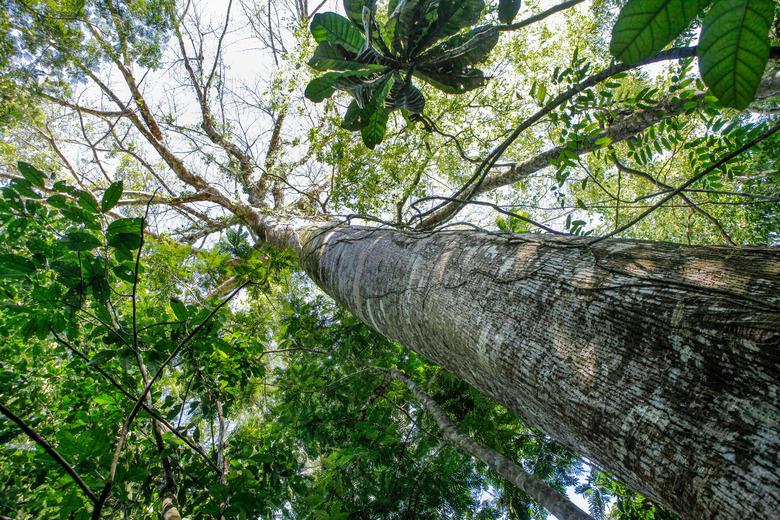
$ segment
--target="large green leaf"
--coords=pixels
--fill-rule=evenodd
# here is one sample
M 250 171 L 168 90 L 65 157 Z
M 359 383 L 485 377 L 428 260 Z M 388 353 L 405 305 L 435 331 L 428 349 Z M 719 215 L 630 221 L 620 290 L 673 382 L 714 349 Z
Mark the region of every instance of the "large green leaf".
M 313 68 L 320 71 L 333 70 L 351 70 L 365 67 L 365 64 L 355 61 L 355 55 L 348 52 L 338 45 L 328 42 L 324 42 L 319 44 L 308 63 Z
M 775 0 L 717 0 L 705 19 L 698 50 L 700 72 L 705 83 L 719 99 L 722 105 L 742 109 L 746 108 L 754 98 L 769 58 L 770 46 L 768 35 L 774 16 Z
M 462 29 L 473 25 L 478 22 L 485 7 L 484 0 L 441 0 L 438 6 L 438 10 L 436 22 L 425 39 L 422 49 L 438 40 L 455 34 Z
M 33 166 L 28 163 L 21 161 L 20 160 L 17 164 L 19 170 L 22 176 L 33 185 L 42 188 L 45 186 L 45 174 Z
M 92 194 L 84 190 L 78 190 L 74 193 L 76 197 L 79 205 L 85 210 L 91 213 L 99 213 L 100 210 L 98 202 Z
M 512 22 L 520 10 L 521 4 L 521 0 L 499 0 L 498 14 L 500 23 L 508 24 Z
M 436 70 L 427 68 L 420 70 L 415 70 L 414 75 L 446 93 L 453 94 L 461 94 L 481 87 L 485 85 L 487 80 L 482 71 L 478 69 L 469 69 L 458 71 L 443 69 Z
M 18 178 L 11 181 L 8 187 L 22 196 L 37 199 L 41 198 L 41 195 L 36 192 L 33 188 L 33 184 L 26 179 L 18 179 Z
M 90 233 L 82 231 L 70 231 L 63 236 L 60 240 L 60 243 L 65 247 L 73 251 L 86 251 L 94 249 L 100 245 L 100 240 Z
M 366 78 L 381 72 L 386 68 L 381 65 L 366 65 L 364 69 L 344 71 L 340 72 L 329 72 L 320 77 L 313 79 L 307 86 L 304 93 L 307 98 L 315 102 L 320 102 L 329 97 L 334 93 L 337 88 L 346 88 L 353 84 L 352 81 L 359 82 L 361 78 Z
M 19 255 L 13 254 L 0 254 L 0 277 L 15 277 L 24 276 L 33 273 L 36 269 L 33 263 L 28 259 Z
M 64 208 L 69 206 L 68 198 L 65 195 L 57 193 L 47 198 L 47 203 L 51 206 L 57 208 Z
M 373 9 L 375 8 L 376 0 L 343 0 L 343 6 L 348 18 L 356 25 L 361 28 L 363 27 L 362 12 L 364 6 Z
M 396 34 L 397 25 L 399 21 L 401 8 L 403 8 L 407 1 L 408 0 L 390 0 L 387 13 L 387 21 L 384 26 L 382 31 L 382 35 L 388 47 L 391 48 L 397 52 L 401 52 L 395 47 L 399 44 L 400 40 L 397 39 Z
M 454 36 L 425 52 L 419 59 L 419 67 L 425 67 L 461 69 L 481 62 L 485 60 L 498 42 L 499 32 L 494 26 L 476 28 L 467 33 Z
M 310 27 L 311 32 L 315 40 L 319 43 L 328 42 L 340 45 L 347 50 L 356 53 L 360 52 L 365 42 L 363 35 L 348 19 L 336 13 L 327 12 L 316 14 L 313 18 Z
M 394 83 L 394 75 L 387 75 L 381 80 L 381 84 L 377 85 L 374 94 L 367 105 L 363 110 L 361 128 L 361 135 L 364 143 L 368 148 L 372 149 L 384 139 L 386 131 L 389 113 L 385 106 L 385 102 L 391 90 Z
M 630 0 L 623 8 L 613 29 L 610 50 L 614 57 L 628 64 L 635 64 L 659 52 L 692 23 L 697 15 L 712 0 Z
M 398 109 L 404 109 L 413 114 L 419 114 L 424 111 L 425 103 L 425 98 L 419 89 L 414 86 L 411 80 L 403 82 L 398 80 L 394 85 L 385 101 L 385 107 L 390 111 Z
M 431 24 L 435 21 L 435 11 L 431 6 L 429 0 L 400 0 L 394 12 L 385 27 L 388 34 L 392 36 L 391 47 L 395 52 L 402 56 L 409 56 L 416 42 L 425 37 Z
M 118 219 L 110 223 L 106 231 L 106 236 L 109 246 L 125 249 L 136 249 L 140 247 L 141 241 L 142 223 L 141 218 L 124 218 Z
M 122 196 L 123 190 L 123 181 L 120 180 L 111 184 L 109 187 L 104 193 L 101 200 L 101 209 L 104 213 L 116 206 Z
M 365 118 L 364 125 L 361 130 L 361 136 L 366 147 L 373 149 L 384 139 L 389 116 L 389 112 L 382 105 L 368 113 Z
M 346 111 L 342 122 L 341 127 L 348 130 L 355 131 L 360 130 L 363 124 L 362 109 L 356 100 L 353 99 Z

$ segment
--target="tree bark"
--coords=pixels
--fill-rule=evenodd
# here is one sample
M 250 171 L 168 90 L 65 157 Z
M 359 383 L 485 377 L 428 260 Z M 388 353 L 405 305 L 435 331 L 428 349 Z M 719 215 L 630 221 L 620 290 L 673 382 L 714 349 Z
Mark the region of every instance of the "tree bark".
M 296 236 L 289 227 L 267 235 L 277 245 L 298 245 L 303 266 L 317 284 L 369 326 L 450 370 L 549 435 L 622 478 L 639 491 L 687 518 L 769 518 L 780 509 L 780 397 L 780 252 L 776 250 L 693 247 L 630 240 L 605 240 L 589 246 L 589 239 L 535 235 L 500 235 L 469 231 L 408 234 L 397 231 L 359 227 L 311 228 Z

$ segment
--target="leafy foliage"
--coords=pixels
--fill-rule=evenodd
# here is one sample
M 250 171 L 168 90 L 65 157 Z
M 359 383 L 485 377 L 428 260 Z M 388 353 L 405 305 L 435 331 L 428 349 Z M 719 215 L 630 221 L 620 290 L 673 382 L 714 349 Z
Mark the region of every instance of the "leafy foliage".
M 185 438 L 164 430 L 162 451 L 153 439 L 153 418 L 144 411 L 134 422 L 105 515 L 134 518 L 158 514 L 167 458 L 178 483 L 177 500 L 184 515 L 196 518 L 375 518 L 379 517 L 546 518 L 547 514 L 526 495 L 441 441 L 434 423 L 401 386 L 385 381 L 377 367 L 399 367 L 420 383 L 471 437 L 506 454 L 560 490 L 574 488 L 588 500 L 593 515 L 628 519 L 675 518 L 601 471 L 583 472 L 582 460 L 461 381 L 375 333 L 316 292 L 288 255 L 259 246 L 257 233 L 236 215 L 216 212 L 201 190 L 194 194 L 142 140 L 113 141 L 104 135 L 100 151 L 70 170 L 39 137 L 65 113 L 71 144 L 83 141 L 73 109 L 44 105 L 43 115 L 23 117 L 47 95 L 92 106 L 76 93 L 89 72 L 108 79 L 112 61 L 126 51 L 136 71 L 151 66 L 152 75 L 137 74 L 162 127 L 174 155 L 187 148 L 186 166 L 206 178 L 209 189 L 241 201 L 235 157 L 205 143 L 201 125 L 176 120 L 176 110 L 161 109 L 151 86 L 169 29 L 168 2 L 85 2 L 23 2 L 46 15 L 36 18 L 17 1 L 0 11 L 0 30 L 13 21 L 20 29 L 0 31 L 0 122 L 17 121 L 0 144 L 4 174 L 0 212 L 0 338 L 0 399 L 42 433 L 97 491 L 104 483 L 119 428 L 143 384 L 142 364 L 153 373 L 186 335 L 203 323 L 220 298 L 246 279 L 256 284 L 209 319 L 187 348 L 166 366 L 152 393 L 153 409 Z M 318 44 L 310 63 L 325 74 L 311 82 L 305 94 L 322 101 L 341 91 L 353 97 L 342 119 L 328 101 L 309 129 L 300 119 L 284 129 L 277 173 L 291 165 L 293 190 L 303 178 L 329 185 L 322 212 L 403 217 L 409 198 L 441 193 L 442 183 L 458 186 L 473 173 L 473 164 L 525 118 L 610 64 L 603 52 L 606 27 L 589 9 L 569 10 L 554 28 L 531 26 L 496 44 L 498 30 L 481 24 L 482 2 L 389 1 L 387 11 L 369 0 L 346 0 L 346 18 L 329 13 L 313 17 L 311 31 Z M 483 219 L 505 233 L 533 233 L 533 219 L 578 236 L 612 229 L 667 189 L 657 183 L 675 186 L 761 132 L 776 118 L 776 102 L 760 101 L 751 115 L 725 111 L 684 61 L 667 71 L 621 73 L 570 98 L 507 150 L 498 169 L 510 171 L 536 155 L 546 168 L 496 195 L 512 215 Z M 719 220 L 738 243 L 778 243 L 780 140 L 772 139 L 704 179 L 688 196 Z M 89 517 L 90 503 L 57 464 L 9 422 L 0 418 L 0 515 L 23 518 Z M 712 222 L 680 202 L 637 224 L 626 236 L 694 243 L 722 243 Z M 657 52 L 710 13 L 702 3 L 665 2 L 666 12 L 628 28 Z M 230 68 L 218 66 L 212 90 L 205 90 L 221 143 L 228 142 L 243 122 L 230 119 Z M 276 114 L 303 76 L 300 53 L 286 52 L 260 105 Z M 359 131 L 370 147 L 383 142 L 392 112 L 424 123 L 385 144 L 380 156 L 356 145 L 348 131 Z M 173 203 L 152 207 L 147 221 L 134 198 L 159 186 L 163 177 L 172 189 Z M 185 212 L 206 217 L 192 234 L 207 239 L 195 249 L 177 227 Z M 665 117 L 623 139 L 608 133 L 626 120 L 641 121 Z M 486 11 L 510 24 L 521 2 L 500 0 Z M 137 135 L 126 119 L 79 114 L 88 123 L 108 119 L 119 134 Z M 476 66 L 491 53 L 500 79 L 489 83 Z M 696 3 L 698 11 L 670 29 L 663 24 Z M 105 157 L 108 174 L 124 179 L 113 183 L 89 168 Z M 309 216 L 294 203 L 280 206 L 278 216 Z M 99 28 L 109 45 L 100 46 L 80 18 Z M 108 382 L 98 368 L 115 377 L 129 396 Z M 139 348 L 132 348 L 134 320 L 139 328 Z M 624 2 L 594 2 L 594 10 Z M 207 56 L 190 57 L 191 65 L 209 61 Z M 136 317 L 130 295 L 137 282 Z M 296 50 L 309 48 L 301 32 Z M 641 174 L 618 170 L 615 160 Z M 130 100 L 131 112 L 148 105 Z M 143 236 L 151 224 L 159 237 Z M 76 347 L 70 351 L 53 333 Z M 124 52 L 118 30 L 130 45 Z
M 355 131 L 360 130 L 365 145 L 372 149 L 384 139 L 389 112 L 399 110 L 412 121 L 424 112 L 425 98 L 412 80 L 416 77 L 447 93 L 462 93 L 484 86 L 486 79 L 483 72 L 473 66 L 485 60 L 498 41 L 498 29 L 488 26 L 477 27 L 461 32 L 477 23 L 485 6 L 482 0 L 402 0 L 388 3 L 385 24 L 378 21 L 376 2 L 345 0 L 346 18 L 334 13 L 315 14 L 310 25 L 311 34 L 319 44 L 308 64 L 318 71 L 331 71 L 311 81 L 306 89 L 306 97 L 317 103 L 333 95 L 337 90 L 344 91 L 354 98 L 343 119 L 343 128 Z
M 631 0 L 623 7 L 613 30 L 610 50 L 615 57 L 629 64 L 637 64 L 659 52 L 684 30 L 712 4 L 704 19 L 702 33 L 697 52 L 702 76 L 706 84 L 725 106 L 743 109 L 752 101 L 768 61 L 770 48 L 769 31 L 774 18 L 775 1 L 771 0 L 702 0 L 693 1 L 672 0 Z
M 746 108 L 754 98 L 769 58 L 770 46 L 768 35 L 774 19 L 775 4 L 774 0 L 718 0 L 705 18 L 698 51 L 701 75 L 705 82 L 719 99 L 723 105 L 740 109 Z

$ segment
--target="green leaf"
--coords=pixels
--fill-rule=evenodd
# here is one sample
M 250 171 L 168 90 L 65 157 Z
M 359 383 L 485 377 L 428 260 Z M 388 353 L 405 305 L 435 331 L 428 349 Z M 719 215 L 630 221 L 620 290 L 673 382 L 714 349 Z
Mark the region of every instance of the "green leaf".
M 429 28 L 435 17 L 435 11 L 429 10 L 428 2 L 424 0 L 400 0 L 393 14 L 386 25 L 386 29 L 392 36 L 391 47 L 397 53 L 408 57 L 416 42 L 424 38 L 429 32 Z
M 53 189 L 57 191 L 66 193 L 71 194 L 75 192 L 77 189 L 62 181 L 55 181 L 53 185 Z
M 33 273 L 36 269 L 34 264 L 28 259 L 19 255 L 13 254 L 0 254 L 0 276 L 5 277 L 21 277 Z
M 499 32 L 494 26 L 476 28 L 467 33 L 451 37 L 420 56 L 419 61 L 419 67 L 446 68 L 460 70 L 485 60 L 498 42 Z
M 372 149 L 384 139 L 389 115 L 388 111 L 385 107 L 385 102 L 390 92 L 395 81 L 394 75 L 387 75 L 378 81 L 372 96 L 364 108 L 363 111 L 361 134 L 364 143 L 368 148 Z
M 100 229 L 96 219 L 96 213 L 86 211 L 75 205 L 68 204 L 60 208 L 60 213 L 67 219 L 73 222 L 82 223 L 93 229 Z
M 313 68 L 320 71 L 333 70 L 351 70 L 363 68 L 365 64 L 355 61 L 355 56 L 342 48 L 342 47 L 329 42 L 324 42 L 319 44 L 308 63 Z
M 403 47 L 396 31 L 399 22 L 401 10 L 406 6 L 408 0 L 391 0 L 388 5 L 387 17 L 387 21 L 384 25 L 382 32 L 382 35 L 387 45 L 391 47 L 395 51 L 400 53 L 402 51 Z
M 135 268 L 133 263 L 126 262 L 112 267 L 112 272 L 120 279 L 127 282 L 133 282 L 135 278 Z
M 171 309 L 173 310 L 174 314 L 178 320 L 183 321 L 187 319 L 188 314 L 185 306 L 182 301 L 176 298 L 171 298 L 170 301 Z
M 775 0 L 717 0 L 705 19 L 698 49 L 699 67 L 703 80 L 723 106 L 745 109 L 754 98 L 769 58 L 770 44 L 768 36 L 774 16 Z
M 91 213 L 99 213 L 100 209 L 97 201 L 93 195 L 86 191 L 82 190 L 77 190 L 75 193 L 77 200 L 78 204 L 85 210 Z
M 623 8 L 613 29 L 610 50 L 613 56 L 627 64 L 633 65 L 658 53 L 685 29 L 689 26 L 701 10 L 709 4 L 711 0 L 630 0 Z
M 141 218 L 136 217 L 134 218 L 124 218 L 118 219 L 110 223 L 106 232 L 106 236 L 109 246 L 125 249 L 137 249 L 141 244 L 141 235 L 142 225 Z
M 123 181 L 120 180 L 111 184 L 108 189 L 104 193 L 100 205 L 102 212 L 106 213 L 118 203 L 123 193 Z
M 348 18 L 356 25 L 361 28 L 363 27 L 362 13 L 364 5 L 370 9 L 375 9 L 376 0 L 343 0 L 343 6 Z
M 66 196 L 62 194 L 55 194 L 47 198 L 47 203 L 51 206 L 59 209 L 64 208 L 68 206 L 68 200 Z
M 413 85 L 411 81 L 405 82 L 398 81 L 393 86 L 385 102 L 385 107 L 390 111 L 398 109 L 404 109 L 413 114 L 420 114 L 424 111 L 425 103 L 425 99 L 420 90 Z
M 499 21 L 504 24 L 508 24 L 512 23 L 519 11 L 521 6 L 521 0 L 499 0 L 498 11 Z
M 328 12 L 326 13 L 318 13 L 313 18 L 310 27 L 311 32 L 315 40 L 319 43 L 328 42 L 337 44 L 349 51 L 356 53 L 360 52 L 365 42 L 364 38 L 360 31 L 346 18 L 335 13 Z
M 73 251 L 86 251 L 94 249 L 100 245 L 100 240 L 91 234 L 83 231 L 70 231 L 63 236 L 59 241 L 65 247 Z
M 337 87 L 344 87 L 348 84 L 340 80 L 348 78 L 365 78 L 385 69 L 383 65 L 366 65 L 364 69 L 338 72 L 329 72 L 320 77 L 313 79 L 307 86 L 304 93 L 307 98 L 315 102 L 320 102 L 334 94 Z
M 356 100 L 352 100 L 346 111 L 342 122 L 341 127 L 347 130 L 354 131 L 360 130 L 362 126 L 362 110 Z
M 25 179 L 14 179 L 10 182 L 9 187 L 18 193 L 19 195 L 31 198 L 37 199 L 41 198 L 40 194 L 39 194 L 32 189 L 33 184 L 29 181 Z
M 336 78 L 328 75 L 334 73 L 329 73 L 325 75 L 311 80 L 305 89 L 304 94 L 306 98 L 314 102 L 320 102 L 327 98 L 331 97 L 335 92 L 334 82 Z
M 436 70 L 426 68 L 422 70 L 415 70 L 414 75 L 446 93 L 455 94 L 461 94 L 474 89 L 479 88 L 485 85 L 487 80 L 481 70 L 477 69 L 468 69 L 460 71 L 452 71 L 444 69 Z
M 366 147 L 372 149 L 383 140 L 386 130 L 389 113 L 382 105 L 368 114 L 365 119 L 365 124 L 361 130 L 361 136 Z
M 41 188 L 45 187 L 45 181 L 46 175 L 36 168 L 28 163 L 20 161 L 17 164 L 19 170 L 22 176 L 33 185 Z
M 441 0 L 439 3 L 436 22 L 430 31 L 422 47 L 441 39 L 455 34 L 462 29 L 473 25 L 478 22 L 485 7 L 484 0 Z

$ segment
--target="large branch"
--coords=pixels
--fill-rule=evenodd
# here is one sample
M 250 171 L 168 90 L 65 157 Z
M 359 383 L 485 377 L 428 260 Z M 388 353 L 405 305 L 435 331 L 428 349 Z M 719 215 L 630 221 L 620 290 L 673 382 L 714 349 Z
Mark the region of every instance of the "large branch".
M 468 436 L 461 433 L 445 412 L 433 399 L 420 389 L 416 383 L 396 369 L 390 369 L 391 374 L 394 378 L 405 385 L 432 416 L 435 420 L 445 440 L 459 448 L 487 465 L 490 469 L 522 490 L 561 520 L 593 520 L 590 516 L 580 509 L 558 491 L 542 480 L 526 471 L 518 464 L 495 450 L 478 443 Z
M 190 59 L 179 24 L 179 17 L 171 10 L 170 17 L 182 57 L 183 64 L 196 95 L 201 113 L 201 127 L 211 142 L 223 149 L 226 154 L 238 162 L 239 167 L 238 178 L 249 199 L 250 205 L 263 206 L 263 193 L 252 183 L 251 176 L 254 169 L 254 161 L 250 154 L 243 150 L 217 129 L 215 124 L 215 120 L 208 102 L 208 95 L 215 73 L 221 50 L 224 37 L 228 27 L 232 0 L 228 6 L 224 27 L 220 37 L 213 66 L 207 80 L 203 82 L 198 76 L 190 63 Z
M 101 46 L 106 54 L 110 57 L 121 74 L 127 85 L 144 122 L 155 140 L 160 141 L 164 139 L 162 132 L 141 92 L 137 82 L 134 77 L 129 63 L 124 63 L 113 51 L 112 47 L 92 24 L 87 22 L 86 26 L 95 39 Z M 118 35 L 123 46 L 127 45 L 124 35 L 117 25 Z

